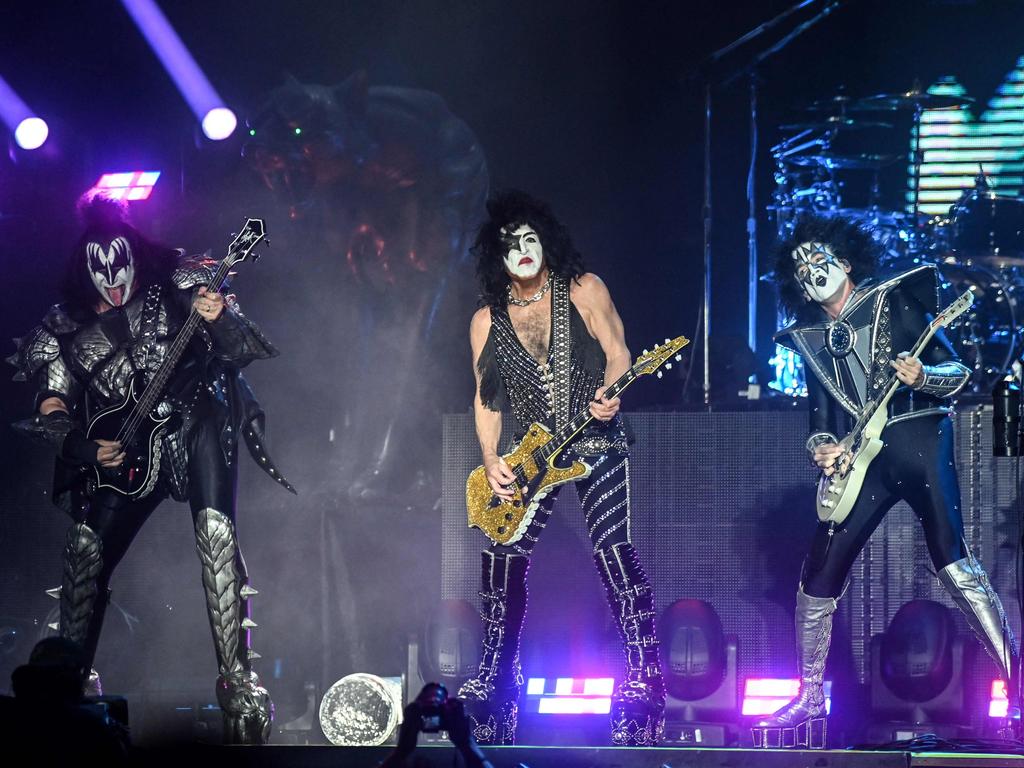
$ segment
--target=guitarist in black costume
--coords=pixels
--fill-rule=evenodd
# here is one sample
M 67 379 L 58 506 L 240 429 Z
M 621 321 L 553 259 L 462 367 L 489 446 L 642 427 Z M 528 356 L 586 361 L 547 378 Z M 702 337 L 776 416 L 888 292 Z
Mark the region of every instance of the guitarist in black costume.
M 53 500 L 74 520 L 65 539 L 62 586 L 50 593 L 60 599 L 59 633 L 83 646 L 91 664 L 97 648 L 113 572 L 150 514 L 167 497 L 190 503 L 219 672 L 216 688 L 228 743 L 263 743 L 269 735 L 273 706 L 250 662 L 259 656 L 250 649 L 250 597 L 254 595 L 236 537 L 235 518 L 238 436 L 243 436 L 258 464 L 291 491 L 264 450 L 262 410 L 238 369 L 254 360 L 272 357 L 278 353 L 232 301 L 206 288 L 217 266 L 201 259 L 184 260 L 180 252 L 152 243 L 127 222 L 120 203 L 97 195 L 79 205 L 86 227 L 67 265 L 63 283 L 64 302 L 51 307 L 40 325 L 18 342 L 18 351 L 8 360 L 18 368 L 15 378 L 35 383 L 36 414 L 15 427 L 57 449 Z M 193 306 L 202 319 L 167 388 L 159 409 L 174 413 L 176 420 L 159 441 L 159 481 L 148 495 L 132 500 L 107 487 L 96 489 L 90 465 L 115 470 L 126 458 L 120 442 L 87 440 L 84 430 L 97 411 L 123 401 L 133 373 L 154 374 Z M 98 674 L 93 671 L 86 693 L 100 693 Z
M 916 360 L 906 352 L 940 310 L 938 273 L 933 265 L 924 265 L 887 277 L 878 277 L 877 247 L 868 232 L 839 217 L 803 219 L 780 247 L 774 271 L 783 309 L 796 322 L 779 332 L 777 340 L 801 355 L 805 365 L 810 413 L 809 458 L 828 476 L 847 458 L 841 439 L 849 433 L 860 411 L 884 389 L 891 370 L 901 383 L 889 405 L 888 421 L 880 436 L 885 445 L 867 469 L 864 484 L 847 519 L 839 524 L 820 521 L 805 561 L 797 594 L 795 624 L 801 683 L 799 694 L 790 704 L 754 726 L 753 735 L 756 746 L 824 748 L 826 737 L 826 712 L 822 685 L 835 611 L 855 559 L 888 510 L 900 500 L 908 502 L 919 520 L 937 576 L 1007 681 L 1017 680 L 1017 647 L 1000 600 L 964 540 L 960 491 L 955 467 L 949 399 L 964 387 L 971 371 L 959 361 L 940 330 Z M 1013 705 L 1005 731 L 1012 731 L 1014 715 L 1019 721 L 1013 685 L 1008 685 Z
M 483 306 L 473 317 L 470 332 L 477 392 L 473 409 L 488 481 L 494 493 L 507 498 L 515 478 L 498 451 L 502 409 L 511 409 L 520 434 L 535 421 L 557 430 L 588 405 L 597 422 L 586 429 L 567 450 L 593 467 L 590 476 L 575 483 L 593 546 L 593 553 L 624 647 L 627 670 L 614 695 L 611 713 L 611 741 L 618 745 L 653 745 L 663 731 L 664 690 L 650 585 L 630 540 L 628 443 L 619 411 L 620 400 L 603 398 L 603 389 L 631 367 L 622 324 L 603 281 L 586 271 L 567 231 L 545 204 L 512 190 L 488 200 L 489 217 L 479 231 L 474 248 Z M 477 676 L 463 685 L 458 695 L 464 699 L 477 741 L 484 743 L 514 743 L 520 686 L 519 640 L 527 603 L 527 575 L 532 551 L 551 513 L 555 493 L 547 497 L 524 533 L 507 544 L 493 544 L 482 553 L 483 649 Z

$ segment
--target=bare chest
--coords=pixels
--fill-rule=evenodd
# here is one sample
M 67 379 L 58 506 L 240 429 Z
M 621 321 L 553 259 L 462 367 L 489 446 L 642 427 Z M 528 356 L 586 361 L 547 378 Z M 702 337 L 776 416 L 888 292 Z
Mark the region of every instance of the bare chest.
M 539 362 L 547 360 L 550 341 L 551 327 L 551 318 L 550 303 L 546 301 L 541 301 L 526 307 L 509 306 L 509 316 L 517 336 L 529 354 Z

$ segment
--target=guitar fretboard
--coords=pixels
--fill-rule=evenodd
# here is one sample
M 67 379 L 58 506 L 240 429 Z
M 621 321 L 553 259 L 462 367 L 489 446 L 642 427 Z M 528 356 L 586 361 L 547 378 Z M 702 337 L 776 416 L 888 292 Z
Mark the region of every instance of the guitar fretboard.
M 545 461 L 563 449 L 568 442 L 594 419 L 588 408 L 577 414 L 573 419 L 554 435 L 553 439 L 538 450 L 539 457 Z M 640 376 L 635 364 L 605 390 L 605 398 L 612 399 L 616 397 Z

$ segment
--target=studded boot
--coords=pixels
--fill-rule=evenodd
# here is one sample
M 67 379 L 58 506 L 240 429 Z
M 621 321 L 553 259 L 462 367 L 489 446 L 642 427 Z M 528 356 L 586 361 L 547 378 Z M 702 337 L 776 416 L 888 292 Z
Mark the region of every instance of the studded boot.
M 623 645 L 626 665 L 624 677 L 617 687 L 611 710 L 611 734 L 613 744 L 621 746 L 656 746 L 664 734 L 665 691 L 654 618 L 655 614 L 652 590 L 632 545 L 626 543 L 595 551 L 595 558 Z
M 514 744 L 518 712 L 518 699 L 523 678 L 519 659 L 519 641 L 526 610 L 527 598 L 526 578 L 530 559 L 519 554 L 499 555 L 486 551 L 482 555 L 482 618 L 485 625 L 481 658 L 477 675 L 461 686 L 458 695 L 464 702 L 474 737 L 480 744 Z
M 795 617 L 795 624 L 800 674 L 800 688 L 796 698 L 769 717 L 756 723 L 752 728 L 753 745 L 758 748 L 786 748 L 825 749 L 827 737 L 827 715 L 824 691 L 824 672 L 832 634 L 833 616 L 838 606 L 838 599 L 807 596 L 801 585 L 798 589 Z
M 260 744 L 268 742 L 274 710 L 268 693 L 251 667 L 251 661 L 260 657 L 250 648 L 250 630 L 257 626 L 250 617 L 249 598 L 258 593 L 248 585 L 243 562 L 239 554 L 234 525 L 226 515 L 212 508 L 203 508 L 196 516 L 196 535 L 197 549 L 202 567 L 202 578 L 219 670 L 216 686 L 216 695 L 223 714 L 225 744 Z

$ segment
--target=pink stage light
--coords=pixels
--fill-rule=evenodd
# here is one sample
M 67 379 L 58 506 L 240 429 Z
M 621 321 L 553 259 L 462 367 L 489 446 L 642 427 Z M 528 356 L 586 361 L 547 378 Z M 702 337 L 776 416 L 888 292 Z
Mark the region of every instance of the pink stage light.
M 786 705 L 798 695 L 800 679 L 755 678 L 751 678 L 744 681 L 744 694 L 741 711 L 742 715 L 757 716 L 769 715 Z M 824 681 L 824 688 L 826 703 L 826 710 L 830 712 L 831 698 L 831 681 Z
M 992 681 L 989 707 L 988 713 L 990 717 L 1001 718 L 1005 718 L 1008 713 L 1008 698 L 1006 682 L 1000 679 L 996 679 Z
M 552 691 L 548 689 L 549 678 L 529 678 L 527 682 L 527 696 L 538 700 L 536 711 L 540 714 L 606 714 L 610 712 L 611 698 L 614 688 L 614 678 L 554 678 Z
M 583 697 L 553 697 L 551 698 L 541 698 L 538 707 L 538 714 L 570 714 L 574 715 L 589 714 L 609 714 L 611 702 L 610 697 L 597 697 L 593 698 Z
M 134 171 L 130 172 L 107 173 L 102 175 L 89 192 L 100 192 L 113 199 L 133 201 L 144 200 L 149 197 L 160 175 L 160 171 Z

